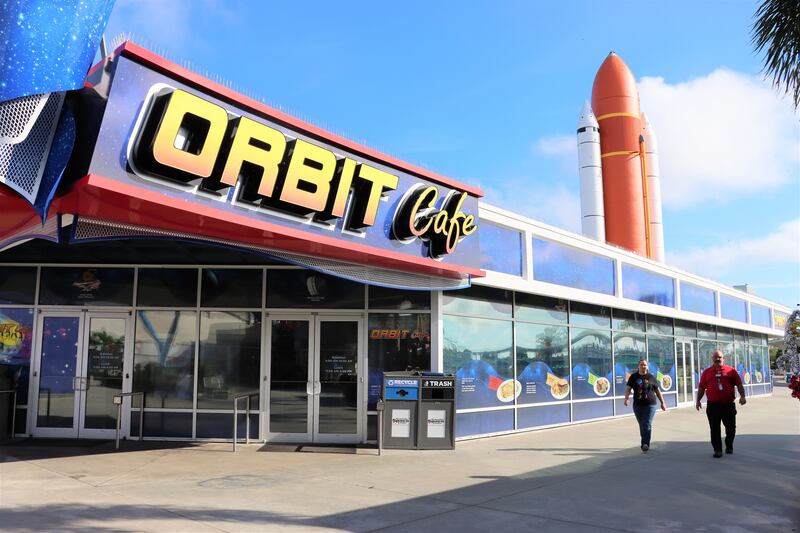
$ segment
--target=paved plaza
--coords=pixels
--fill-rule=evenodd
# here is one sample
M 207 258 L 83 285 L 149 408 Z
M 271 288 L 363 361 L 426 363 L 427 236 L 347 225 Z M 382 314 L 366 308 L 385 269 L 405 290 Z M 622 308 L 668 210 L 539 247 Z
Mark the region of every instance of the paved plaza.
M 235 455 L 228 444 L 139 445 L 127 442 L 118 453 L 110 443 L 51 444 L 31 441 L 0 446 L 0 530 L 17 532 L 140 531 L 166 532 L 273 531 L 461 531 L 706 531 L 800 531 L 800 402 L 789 397 L 786 388 L 776 388 L 774 397 L 753 399 L 739 410 L 735 455 L 713 459 L 705 416 L 691 408 L 656 415 L 652 451 L 643 455 L 639 449 L 636 422 L 627 418 L 495 438 L 458 442 L 456 451 L 386 451 L 379 457 L 370 450 L 357 454 L 267 451 L 263 445 L 241 446 Z

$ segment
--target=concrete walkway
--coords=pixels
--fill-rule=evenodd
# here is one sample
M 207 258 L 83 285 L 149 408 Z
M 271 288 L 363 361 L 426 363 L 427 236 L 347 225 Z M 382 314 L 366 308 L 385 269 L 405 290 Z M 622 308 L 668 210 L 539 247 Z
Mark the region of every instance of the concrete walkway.
M 455 452 L 386 451 L 383 456 L 264 452 L 261 445 L 244 446 L 234 455 L 229 445 L 209 444 L 115 452 L 110 444 L 83 445 L 79 448 L 36 444 L 0 446 L 0 530 L 21 532 L 136 531 L 170 532 L 243 531 L 457 531 L 462 532 L 583 531 L 800 531 L 800 402 L 789 397 L 786 388 L 776 388 L 774 398 L 754 398 L 739 410 L 735 455 L 712 459 L 705 415 L 688 408 L 656 415 L 652 449 L 647 455 L 639 452 L 636 422 L 631 418 L 459 443 Z

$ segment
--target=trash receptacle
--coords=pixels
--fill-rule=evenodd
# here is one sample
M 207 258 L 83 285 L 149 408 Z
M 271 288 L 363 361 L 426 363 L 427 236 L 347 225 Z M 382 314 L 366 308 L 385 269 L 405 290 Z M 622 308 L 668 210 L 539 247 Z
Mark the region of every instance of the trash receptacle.
M 454 449 L 455 387 L 455 376 L 451 374 L 441 374 L 423 373 L 421 376 L 417 439 L 417 449 Z
M 382 432 L 382 447 L 397 449 L 416 449 L 416 433 L 420 378 L 416 372 L 386 372 L 383 379 L 382 396 L 384 402 L 383 427 L 378 430 Z

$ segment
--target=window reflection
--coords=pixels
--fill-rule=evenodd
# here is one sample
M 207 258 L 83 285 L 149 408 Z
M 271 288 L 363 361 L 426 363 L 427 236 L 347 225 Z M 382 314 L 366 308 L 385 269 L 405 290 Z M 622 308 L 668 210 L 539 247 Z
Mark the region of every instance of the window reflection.
M 676 390 L 675 378 L 676 379 L 674 338 L 651 335 L 647 337 L 648 347 L 648 371 L 656 377 L 660 384 L 662 392 L 670 392 Z
M 638 363 L 640 359 L 646 359 L 647 357 L 645 336 L 643 334 L 625 333 L 614 333 L 614 381 L 615 395 L 619 396 L 624 395 L 627 380 L 630 375 L 638 370 Z
M 202 312 L 200 320 L 200 338 L 198 376 L 198 409 L 233 409 L 233 397 L 248 393 L 255 393 L 251 400 L 251 409 L 258 409 L 258 392 L 260 368 L 261 324 L 260 313 L 244 312 Z
M 684 310 L 703 314 L 711 316 L 716 316 L 716 305 L 715 292 L 689 283 L 680 282 L 681 298 L 681 308 Z
M 498 225 L 482 221 L 480 233 L 481 268 L 518 276 L 522 275 L 522 232 L 508 229 Z
M 615 286 L 614 260 L 598 256 L 548 240 L 533 238 L 533 260 L 534 278 L 539 281 L 577 288 L 605 294 L 613 295 Z
M 516 356 L 519 382 L 523 388 L 518 403 L 529 403 L 550 402 L 569 399 L 569 372 L 568 327 L 538 325 L 518 322 L 516 326 Z
M 674 285 L 675 281 L 671 278 L 625 264 L 622 264 L 622 290 L 624 298 L 670 307 L 675 307 L 675 289 Z
M 720 293 L 721 317 L 742 322 L 747 322 L 747 305 L 745 300 L 733 297 L 723 293 Z
M 757 325 L 765 327 L 771 327 L 770 314 L 770 309 L 766 307 L 757 304 L 751 303 L 750 307 L 751 311 L 751 322 L 753 325 Z
M 145 406 L 153 408 L 192 408 L 194 389 L 194 360 L 196 336 L 196 313 L 192 311 L 138 311 L 137 316 L 134 349 L 134 374 L 133 391 L 145 393 Z
M 571 328 L 572 360 L 572 377 L 573 399 L 597 399 L 609 395 L 613 378 L 612 367 L 611 339 L 610 331 L 602 330 Z

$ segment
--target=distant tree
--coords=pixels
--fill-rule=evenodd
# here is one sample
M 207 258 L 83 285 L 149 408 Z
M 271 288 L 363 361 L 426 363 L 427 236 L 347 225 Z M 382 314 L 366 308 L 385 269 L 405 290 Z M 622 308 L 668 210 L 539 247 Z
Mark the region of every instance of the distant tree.
M 779 90 L 792 95 L 793 102 L 796 109 L 800 106 L 800 0 L 765 0 L 759 7 L 754 15 L 755 19 L 752 29 L 752 40 L 756 53 L 765 52 L 764 67 L 766 74 L 772 77 L 774 86 Z

